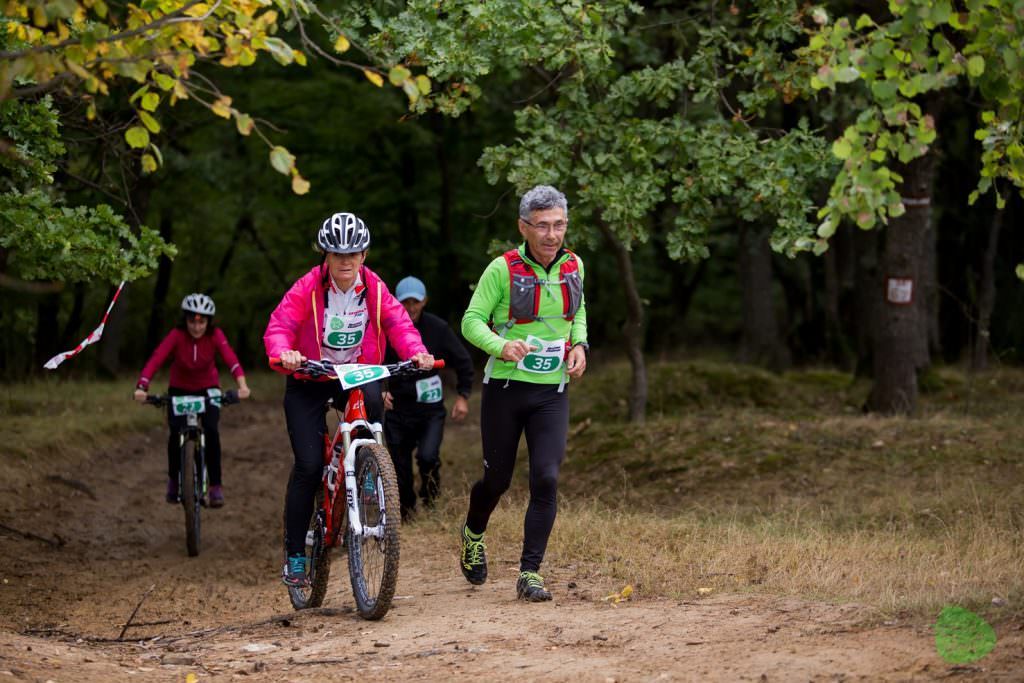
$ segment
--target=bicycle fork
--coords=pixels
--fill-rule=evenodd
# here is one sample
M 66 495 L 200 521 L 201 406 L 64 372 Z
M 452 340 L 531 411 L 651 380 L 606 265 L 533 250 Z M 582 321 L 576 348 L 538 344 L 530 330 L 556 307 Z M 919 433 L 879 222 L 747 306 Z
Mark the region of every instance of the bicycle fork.
M 381 487 L 374 483 L 374 493 L 377 497 L 379 507 L 383 512 L 376 526 L 363 526 L 359 511 L 359 496 L 360 490 L 355 471 L 356 452 L 362 446 L 382 443 L 382 431 L 376 422 L 371 430 L 375 438 L 352 438 L 351 432 L 354 427 L 370 425 L 346 424 L 341 425 L 343 447 L 345 454 L 343 462 L 346 494 L 346 503 L 348 510 L 348 522 L 355 536 L 382 538 L 387 514 Z M 338 454 L 336 449 L 332 462 L 336 478 Z

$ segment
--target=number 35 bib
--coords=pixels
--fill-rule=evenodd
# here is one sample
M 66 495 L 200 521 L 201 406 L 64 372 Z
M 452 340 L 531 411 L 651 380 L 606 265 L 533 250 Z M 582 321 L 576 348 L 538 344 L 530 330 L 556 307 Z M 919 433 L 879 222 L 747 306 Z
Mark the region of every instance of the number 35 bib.
M 328 312 L 325 317 L 324 336 L 323 342 L 326 347 L 337 350 L 348 350 L 358 347 L 362 341 L 367 321 L 366 309 L 355 313 L 339 315 Z
M 518 369 L 528 372 L 543 374 L 553 372 L 561 367 L 565 350 L 565 340 L 543 340 L 530 335 L 526 340 L 529 345 L 538 349 L 530 352 L 516 365 Z

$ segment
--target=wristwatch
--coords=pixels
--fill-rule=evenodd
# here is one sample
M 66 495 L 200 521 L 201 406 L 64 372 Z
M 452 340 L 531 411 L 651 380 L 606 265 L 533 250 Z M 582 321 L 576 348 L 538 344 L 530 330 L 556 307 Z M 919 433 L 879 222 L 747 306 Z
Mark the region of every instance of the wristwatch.
M 585 342 L 578 342 L 574 344 L 573 343 L 572 348 L 580 347 L 584 350 L 586 357 L 590 358 L 589 357 L 590 347 L 589 343 Z

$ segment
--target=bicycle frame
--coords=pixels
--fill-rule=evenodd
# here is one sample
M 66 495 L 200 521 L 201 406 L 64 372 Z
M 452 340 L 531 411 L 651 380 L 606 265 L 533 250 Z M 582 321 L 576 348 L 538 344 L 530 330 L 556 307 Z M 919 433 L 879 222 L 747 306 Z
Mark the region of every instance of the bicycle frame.
M 325 501 L 330 501 L 326 517 L 326 537 L 333 540 L 332 546 L 340 543 L 341 529 L 333 529 L 333 506 L 338 504 L 337 495 L 339 466 L 344 473 L 345 499 L 348 514 L 348 523 L 355 535 L 381 537 L 380 526 L 365 529 L 360 521 L 355 470 L 356 453 L 361 446 L 374 443 L 383 445 L 383 430 L 380 422 L 370 422 L 365 411 L 363 390 L 357 388 L 350 391 L 344 414 L 332 439 L 325 438 Z M 372 438 L 360 436 L 358 430 L 370 431 Z M 382 491 L 377 490 L 377 496 L 382 499 Z

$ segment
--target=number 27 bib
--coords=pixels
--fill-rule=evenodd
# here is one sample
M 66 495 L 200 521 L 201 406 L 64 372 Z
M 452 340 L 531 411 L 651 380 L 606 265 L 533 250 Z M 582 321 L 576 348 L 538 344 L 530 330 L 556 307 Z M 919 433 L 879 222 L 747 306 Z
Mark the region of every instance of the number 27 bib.
M 543 340 L 530 335 L 526 340 L 529 345 L 538 349 L 530 352 L 516 365 L 518 369 L 528 372 L 543 374 L 553 372 L 561 367 L 565 350 L 565 340 Z
M 442 382 L 440 376 L 433 376 L 418 380 L 415 385 L 418 403 L 437 403 L 441 401 L 443 396 Z

